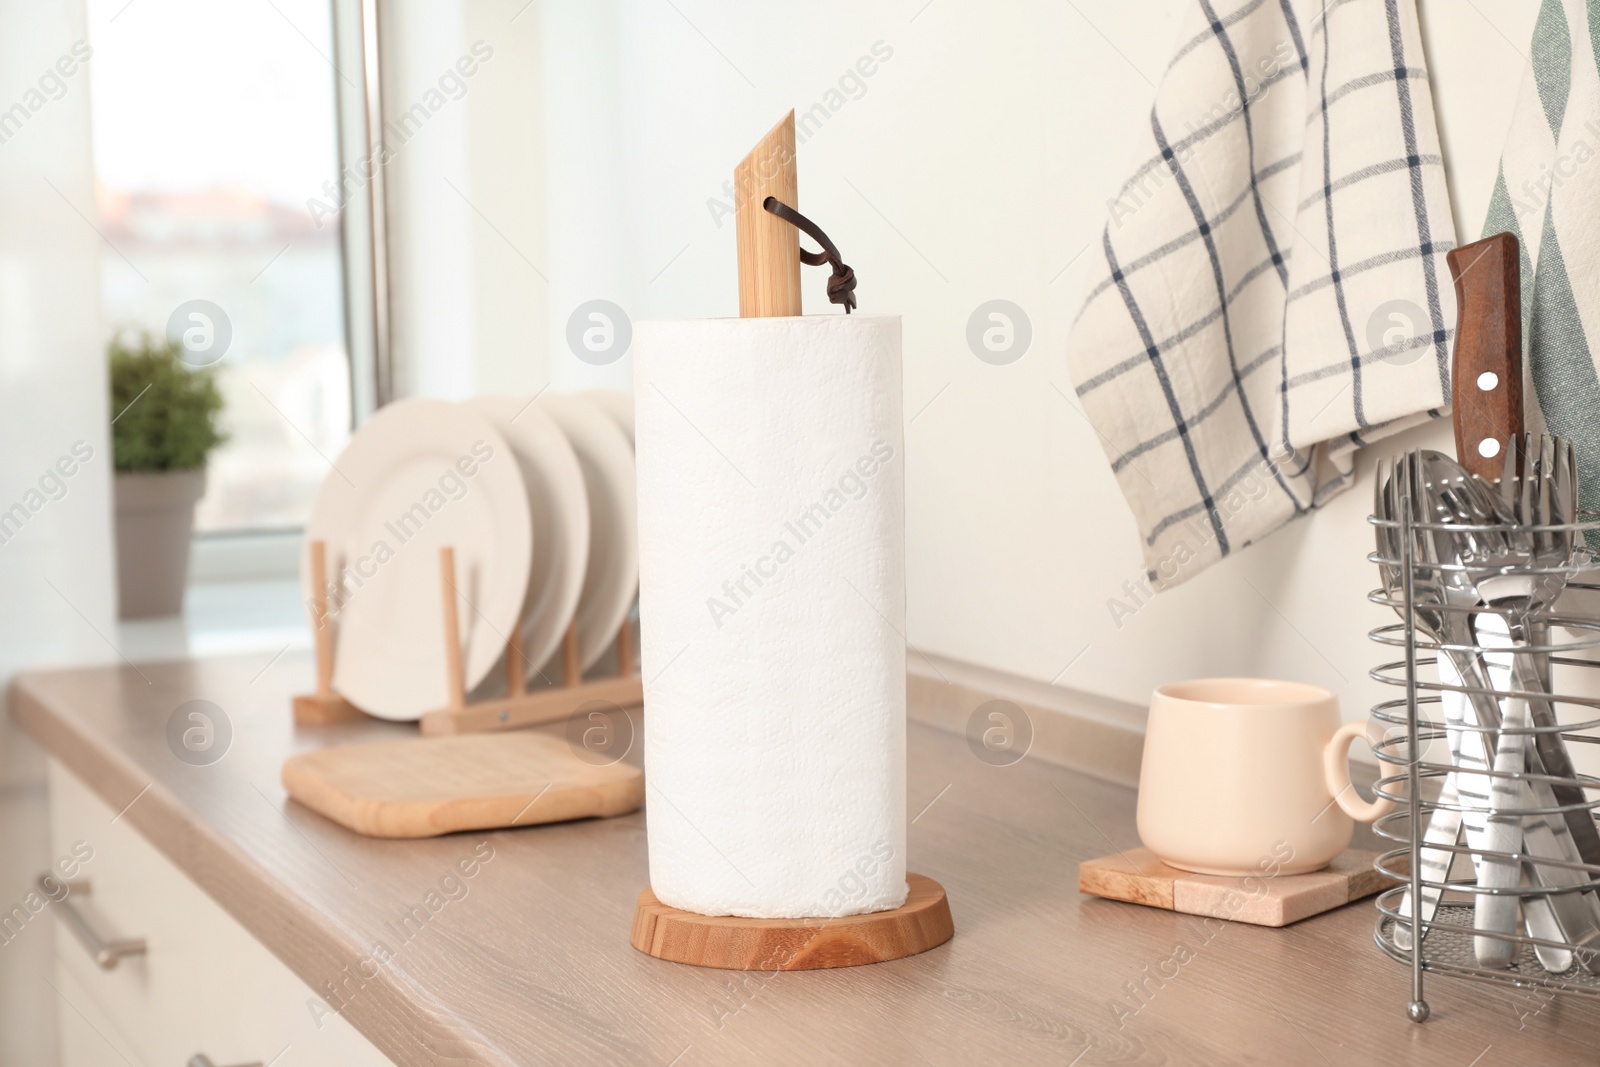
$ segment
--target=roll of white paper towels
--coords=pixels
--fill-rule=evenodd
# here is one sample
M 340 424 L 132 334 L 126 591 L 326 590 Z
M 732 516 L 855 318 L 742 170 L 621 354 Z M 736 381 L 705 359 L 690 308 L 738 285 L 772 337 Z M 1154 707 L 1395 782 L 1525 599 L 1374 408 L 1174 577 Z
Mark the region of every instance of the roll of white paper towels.
M 700 914 L 774 918 L 851 915 L 897 908 L 906 901 L 904 480 L 899 317 L 833 315 L 637 323 L 634 336 L 641 579 L 640 596 L 648 846 L 652 890 L 664 904 Z

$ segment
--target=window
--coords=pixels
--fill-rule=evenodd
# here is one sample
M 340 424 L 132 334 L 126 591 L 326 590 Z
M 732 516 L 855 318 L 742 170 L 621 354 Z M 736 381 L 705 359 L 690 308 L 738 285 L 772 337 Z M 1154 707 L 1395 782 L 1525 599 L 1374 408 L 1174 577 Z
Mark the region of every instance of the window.
M 197 512 L 197 530 L 216 533 L 301 526 L 319 483 L 350 432 L 352 410 L 339 218 L 313 217 L 307 206 L 339 172 L 331 0 L 273 0 L 269 3 L 218 3 L 212 0 L 89 0 L 92 102 L 97 202 L 105 241 L 101 271 L 102 304 L 108 328 L 166 334 L 176 312 L 180 327 L 232 335 L 216 367 L 227 405 L 222 419 L 230 440 L 210 460 L 207 493 Z M 222 310 L 219 322 L 191 318 L 183 304 L 204 300 Z

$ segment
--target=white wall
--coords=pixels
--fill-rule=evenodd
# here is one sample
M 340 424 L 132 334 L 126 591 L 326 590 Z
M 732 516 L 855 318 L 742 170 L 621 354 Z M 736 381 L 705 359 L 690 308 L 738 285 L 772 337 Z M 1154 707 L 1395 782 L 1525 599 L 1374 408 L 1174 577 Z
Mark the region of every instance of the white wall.
M 113 634 L 114 586 L 110 540 L 108 414 L 98 293 L 101 240 L 89 220 L 95 217 L 89 137 L 89 86 L 93 59 L 64 80 L 58 98 L 44 100 L 0 147 L 0 486 L 0 511 L 42 503 L 0 550 L 0 686 L 20 667 L 116 658 L 105 637 Z M 0 911 L 20 901 L 48 861 L 41 755 L 7 717 L 0 717 Z M 47 925 L 28 928 L 0 950 L 0 1063 L 53 1063 L 56 993 L 42 980 L 53 954 Z M 75 43 L 90 40 L 82 4 L 43 4 L 0 1 L 0 111 L 40 101 L 26 95 Z M 92 454 L 50 499 L 28 494 L 77 441 Z
M 544 121 L 540 21 L 525 0 L 475 0 L 465 6 L 465 42 L 468 48 L 480 41 L 494 52 L 473 78 L 468 98 L 468 147 L 473 203 L 483 213 L 472 220 L 473 278 L 471 287 L 475 318 L 477 393 L 528 393 L 543 385 L 549 377 L 545 346 L 550 256 L 545 242 Z
M 109 632 L 115 602 L 110 549 L 108 403 L 98 293 L 101 240 L 91 220 L 95 215 L 89 136 L 88 89 L 92 58 L 68 83 L 64 95 L 43 105 L 0 149 L 0 325 L 0 511 L 26 501 L 44 473 L 81 441 L 93 456 L 66 479 L 65 493 L 36 510 L 15 537 L 0 546 L 0 619 L 0 675 L 22 664 L 104 655 L 108 650 L 95 631 Z M 0 108 L 12 106 L 74 43 L 89 39 L 81 6 L 0 3 Z
M 468 105 L 475 75 L 460 100 L 440 87 L 439 78 L 457 74 L 453 66 L 466 51 L 461 4 L 455 0 L 438 0 L 426 5 L 389 3 L 381 8 L 384 139 L 394 154 L 387 164 L 390 230 L 390 300 L 396 393 L 462 399 L 475 393 L 474 354 L 477 315 L 473 299 L 474 185 L 468 164 Z
M 544 158 L 549 144 L 542 101 L 545 81 L 540 19 L 526 0 L 431 0 L 426 4 L 388 2 L 381 3 L 386 139 L 394 154 L 384 170 L 389 182 L 390 291 L 396 394 L 458 398 L 487 393 L 530 393 L 550 381 L 546 330 L 549 278 Z M 427 117 L 401 120 L 420 104 Z
M 418 372 L 421 392 L 626 384 L 629 361 L 598 369 L 579 362 L 564 343 L 567 318 L 584 299 L 611 298 L 636 318 L 736 315 L 735 240 L 725 183 L 744 151 L 789 108 L 837 105 L 800 148 L 800 206 L 833 236 L 858 274 L 863 309 L 904 315 L 908 486 L 909 635 L 916 648 L 1140 704 L 1159 681 L 1220 672 L 1287 676 L 1334 686 L 1354 719 L 1377 697 L 1365 674 L 1378 656 L 1364 634 L 1387 617 L 1363 599 L 1373 583 L 1364 518 L 1371 486 L 1361 483 L 1321 512 L 1157 599 L 1117 627 L 1106 602 L 1143 573 L 1134 526 L 1098 442 L 1076 407 L 1062 351 L 1093 268 L 1085 249 L 1105 224 L 1105 202 L 1128 172 L 1187 0 L 1007 0 L 898 0 L 870 5 L 821 0 L 800 7 L 715 0 L 539 0 L 461 0 L 460 41 L 444 41 L 445 16 L 430 16 L 429 61 L 480 37 L 497 49 L 469 94 L 464 140 L 430 142 L 428 168 L 452 176 L 483 213 L 464 218 L 457 194 L 439 186 L 412 197 L 410 226 L 450 229 L 449 248 L 467 248 L 469 282 L 440 276 L 461 260 L 424 254 L 411 261 L 408 315 L 446 320 L 468 305 L 481 338 L 434 329 L 413 357 L 447 369 Z M 1538 0 L 1479 5 L 1420 0 L 1461 239 L 1478 236 Z M 965 344 L 966 320 L 977 305 L 995 297 L 1017 302 L 1031 317 L 1035 338 L 1023 359 L 1002 368 L 978 361 Z M 823 269 L 805 272 L 807 312 L 826 313 Z M 1448 447 L 1448 427 L 1436 424 L 1392 445 L 1425 441 Z M 866 57 L 872 74 L 853 83 L 847 73 Z
M 618 46 L 636 6 L 611 0 L 541 4 L 541 70 L 545 132 L 545 213 L 549 269 L 547 343 L 552 384 L 563 392 L 595 387 L 631 389 L 632 361 L 625 354 L 613 363 L 597 366 L 574 359 L 567 339 L 568 321 L 576 309 L 592 300 L 605 300 L 626 308 L 638 305 L 638 274 L 647 261 L 630 225 L 627 139 L 632 133 L 622 111 L 630 79 L 621 68 L 628 58 Z

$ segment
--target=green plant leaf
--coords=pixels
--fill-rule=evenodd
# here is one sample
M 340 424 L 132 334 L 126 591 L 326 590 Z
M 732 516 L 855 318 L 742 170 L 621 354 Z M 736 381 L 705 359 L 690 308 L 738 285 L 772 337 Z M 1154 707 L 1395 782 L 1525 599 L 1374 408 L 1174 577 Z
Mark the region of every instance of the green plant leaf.
M 112 439 L 115 469 L 119 471 L 189 470 L 204 467 L 210 453 L 226 439 L 217 426 L 224 402 L 211 368 L 194 369 L 182 361 L 178 343 L 146 334 L 132 340 L 117 336 L 108 346 L 111 385 Z

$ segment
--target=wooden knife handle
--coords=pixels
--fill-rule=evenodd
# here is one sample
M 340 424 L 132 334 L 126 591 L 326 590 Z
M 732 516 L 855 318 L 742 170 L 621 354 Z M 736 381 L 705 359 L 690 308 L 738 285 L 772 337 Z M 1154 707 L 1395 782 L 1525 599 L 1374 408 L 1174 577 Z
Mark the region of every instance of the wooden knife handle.
M 1493 483 L 1501 474 L 1508 440 L 1523 433 L 1520 249 L 1515 235 L 1503 233 L 1452 250 L 1446 258 L 1454 280 L 1458 301 L 1458 319 L 1452 373 L 1453 420 L 1458 461 L 1471 472 Z

